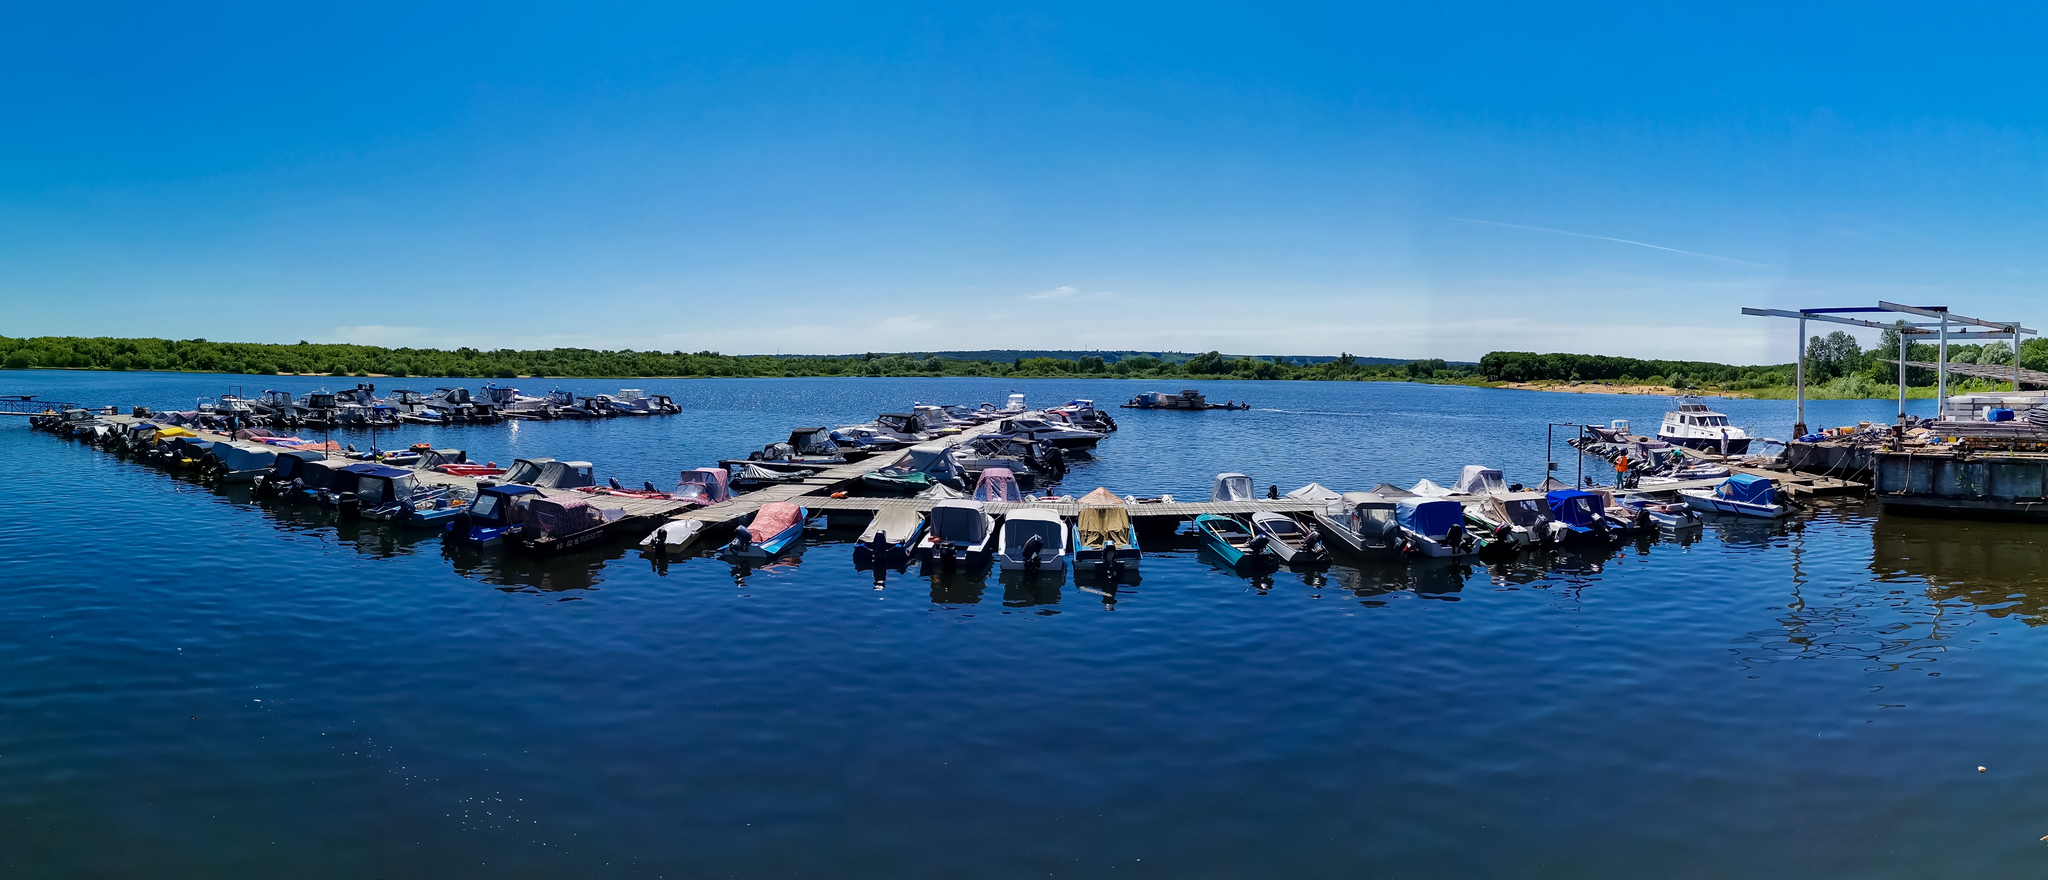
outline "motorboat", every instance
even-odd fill
[[[1116,431],[1118,427],[1114,419],[1106,412],[1096,407],[1092,399],[1075,398],[1067,403],[1048,411],[1049,415],[1054,414],[1059,415],[1070,424],[1078,428],[1105,434]]]
[[[1519,548],[1525,548],[1555,543],[1562,527],[1550,518],[1547,494],[1539,492],[1503,492],[1488,493],[1479,500],[1463,503],[1465,518],[1472,529],[1488,536],[1497,544]]]
[[[1199,514],[1193,522],[1198,536],[1208,548],[1227,564],[1234,568],[1242,568],[1248,564],[1255,565],[1277,564],[1278,559],[1271,547],[1269,538],[1256,534],[1242,521],[1234,517],[1215,514]]]
[[[919,404],[913,406],[913,413],[918,417],[920,429],[931,435],[956,434],[963,429],[975,426],[977,422],[955,418],[944,406]]]
[[[701,506],[707,506],[731,500],[732,496],[729,487],[729,471],[719,468],[697,468],[681,472],[677,488],[672,494],[673,498]]]
[[[510,468],[506,470],[502,476],[502,482],[508,484],[535,485],[549,466],[558,463],[553,458],[538,458],[528,459],[515,459]]]
[[[317,460],[308,461],[282,495],[289,500],[319,502],[338,482],[337,474],[349,464],[344,461],[333,461],[323,457]]]
[[[459,449],[431,447],[418,451],[418,457],[411,465],[418,470],[427,470],[450,475],[483,478],[497,477],[508,474],[508,469],[498,467],[491,463],[480,464],[469,462],[464,451]],[[525,484],[538,477],[540,465],[536,465],[529,478],[523,471],[520,479],[508,479],[504,481]],[[542,463],[552,462],[552,459],[538,459]]]
[[[1458,480],[1450,489],[1450,494],[1478,496],[1507,491],[1505,480],[1501,470],[1479,465],[1467,465],[1463,469]]]
[[[997,557],[1001,570],[1033,572],[1048,568],[1063,569],[1067,550],[1067,531],[1058,513],[1044,508],[1025,508],[1007,513],[1000,524]]]
[[[1312,527],[1305,527],[1291,516],[1271,511],[1261,511],[1250,515],[1254,532],[1268,539],[1268,545],[1280,560],[1291,565],[1312,565],[1328,562],[1329,556],[1319,532]]]
[[[1677,400],[1677,409],[1666,412],[1657,435],[1658,440],[1674,445],[1727,455],[1742,455],[1748,452],[1752,437],[1745,429],[1732,426],[1725,414],[1711,410],[1695,398],[1682,398]]]
[[[831,439],[828,429],[820,428],[800,428],[792,431],[789,441],[768,444],[758,451],[749,453],[748,459],[721,460],[720,465],[729,468],[736,464],[753,464],[772,470],[812,470],[847,463],[848,459]]]
[[[1641,497],[1622,498],[1622,504],[1635,508],[1656,527],[1667,530],[1680,531],[1703,526],[1703,519],[1685,502],[1667,503]]]
[[[1735,474],[1711,489],[1687,489],[1678,491],[1686,503],[1697,511],[1772,519],[1789,515],[1791,509],[1777,502],[1774,485],[1769,479],[1748,474]]]
[[[518,389],[487,383],[482,386],[482,401],[492,406],[504,417],[517,419],[550,420],[561,417],[558,406],[552,398],[524,395]]]
[[[1561,527],[1553,532],[1558,543],[1580,545],[1610,543],[1615,534],[1598,495],[1577,489],[1559,489],[1547,492],[1546,497],[1551,519]]]
[[[962,486],[962,471],[953,458],[951,447],[944,444],[929,443],[913,446],[905,451],[892,463],[878,470],[862,475],[862,485],[871,490],[906,495],[915,494],[938,482],[957,487]]]
[[[471,503],[458,514],[446,519],[445,538],[459,543],[480,546],[500,544],[525,523],[529,506],[535,501],[546,496],[543,490],[528,485],[502,484],[481,488]]]
[[[1397,551],[1401,544],[1400,527],[1396,517],[1396,501],[1375,493],[1365,492],[1347,492],[1313,515],[1327,542],[1354,554],[1369,557],[1390,554]]]
[[[537,555],[554,555],[594,546],[614,537],[639,522],[640,518],[628,515],[624,509],[608,504],[602,496],[586,497],[553,493],[545,493],[529,503],[525,522],[512,545],[521,551]]]
[[[726,558],[763,561],[776,558],[800,537],[808,511],[794,503],[784,502],[769,502],[749,516],[745,524],[737,528],[731,541],[721,549],[720,555]]]
[[[282,496],[298,480],[307,465],[325,459],[324,453],[310,450],[280,450],[273,461],[271,471],[255,478],[254,493],[260,497]]]
[[[1017,414],[1027,412],[1026,395],[1022,393],[1012,393],[1008,396],[1005,406],[999,411],[1008,414]]]
[[[640,541],[639,546],[643,552],[655,554],[681,554],[705,531],[704,521],[692,519],[677,519],[665,523]]]
[[[888,569],[902,571],[908,566],[926,531],[926,515],[908,507],[889,507],[878,511],[861,533],[852,551],[853,564],[860,571]]]
[[[937,501],[932,507],[927,518],[927,529],[918,547],[929,563],[944,569],[977,567],[990,562],[992,547],[996,540],[996,524],[981,502],[965,499]]]
[[[914,444],[923,443],[931,439],[931,435],[923,431],[922,420],[914,413],[886,413],[877,416],[876,420],[866,427],[873,428],[879,435],[902,442]]]
[[[1124,408],[1193,411],[1216,410],[1249,410],[1248,403],[1232,401],[1220,404],[1208,402],[1201,391],[1193,389],[1185,389],[1176,394],[1165,392],[1142,392],[1120,406]]]
[[[1129,515],[1126,501],[1105,488],[1098,488],[1077,500],[1078,513],[1073,529],[1074,562],[1076,573],[1090,573],[1105,580],[1116,580],[1127,572],[1135,572],[1139,567],[1141,556],[1137,533]]]
[[[750,491],[773,485],[800,483],[815,474],[815,470],[804,468],[782,468],[768,467],[756,462],[733,461],[725,463],[729,476],[728,481],[731,488]]]
[[[983,471],[976,483],[972,497],[979,502],[1020,503],[1023,499],[1017,480],[1009,469],[1000,467],[991,467]]]
[[[966,482],[976,482],[982,473],[995,468],[1007,469],[1023,490],[1035,490],[1041,482],[1051,482],[1064,474],[1065,464],[1063,458],[1042,455],[1033,441],[990,437],[978,437],[952,447],[952,458],[962,471]],[[1041,481],[1041,470],[1048,479]]]
[[[211,450],[211,473],[214,481],[227,483],[240,482],[249,482],[271,470],[278,453],[275,448],[262,444],[243,441],[217,443]]]
[[[546,398],[549,404],[560,417],[579,419],[601,418],[611,414],[607,411],[593,406],[592,398],[580,397],[569,391],[558,388],[551,391]]]
[[[412,511],[423,508],[429,511],[456,506],[461,497],[453,486],[432,486],[420,483],[414,470],[373,463],[360,463],[343,469],[353,474],[355,483],[351,497],[341,499],[337,506],[345,516],[359,515],[365,518],[390,521],[407,519]]]
[[[621,389],[618,394],[607,399],[607,404],[614,409],[627,415],[663,415],[680,413],[681,408],[666,395],[650,395],[639,389]]]
[[[834,444],[845,450],[858,452],[864,455],[906,448],[910,443],[884,434],[880,429],[870,425],[843,427],[832,431],[829,435]]]
[[[1472,533],[1465,525],[1463,506],[1458,502],[1442,498],[1413,497],[1399,500],[1396,504],[1396,516],[1407,551],[1411,554],[1430,557],[1470,556],[1483,548],[1482,539]]]
[[[1241,473],[1227,472],[1216,475],[1212,487],[1211,502],[1227,502],[1250,501],[1255,499],[1254,487],[1250,477]]]
[[[1026,439],[1062,449],[1087,449],[1095,446],[1106,436],[1100,433],[1054,424],[1042,418],[1031,416],[1018,416],[1002,420],[991,436]]]

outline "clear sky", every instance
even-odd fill
[[[1023,9],[965,4],[399,4],[19,4],[0,12],[0,334],[133,335],[436,346],[578,346],[764,353],[1050,347],[1472,358],[1498,347],[1754,362],[1791,360],[1789,323],[1738,316],[1738,306],[1825,306],[1903,299],[1993,318],[2044,321],[2048,194],[2043,7],[1945,4],[1080,4]]]

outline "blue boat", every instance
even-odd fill
[[[1786,506],[1776,503],[1774,484],[1767,478],[1746,474],[1737,474],[1728,478],[1711,490],[1681,490],[1680,494],[1689,506],[1699,511],[1774,519],[1788,515],[1790,511]]]
[[[1556,533],[1561,544],[1607,544],[1613,537],[1600,497],[1593,493],[1570,489],[1547,492],[1546,500],[1550,508],[1552,521],[1564,527]]]
[[[748,560],[766,560],[776,558],[800,537],[807,514],[804,508],[790,502],[772,502],[764,505],[751,516],[746,524],[735,530],[734,538],[720,551],[720,555],[728,558]]]
[[[1405,548],[1409,553],[1432,557],[1447,557],[1473,554],[1488,546],[1490,542],[1472,533],[1467,526],[1462,503],[1441,498],[1410,497],[1401,499],[1396,503],[1395,517],[1400,529]]]
[[[458,515],[448,518],[446,525],[446,538],[457,542],[481,546],[498,544],[523,526],[527,505],[542,495],[542,490],[523,485],[498,485],[481,489],[475,499]]]
[[[1201,514],[1194,519],[1197,533],[1207,547],[1230,566],[1241,567],[1248,563],[1259,565],[1277,565],[1279,559],[1271,554],[1267,537],[1257,535],[1243,522],[1233,517],[1214,514]]]

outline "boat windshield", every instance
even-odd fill
[[[541,472],[541,466],[531,461],[519,460],[504,477],[506,483],[529,484],[538,478]]]
[[[363,508],[373,508],[385,503],[387,494],[386,490],[389,484],[388,478],[374,477],[363,478],[359,483],[357,491],[358,501]]]
[[[496,519],[504,497],[496,494],[483,494],[478,497],[471,508],[471,515],[478,519],[492,520]]]

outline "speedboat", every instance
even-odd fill
[[[1752,438],[1744,428],[1731,426],[1727,415],[1712,410],[1694,398],[1680,398],[1676,410],[1666,411],[1656,439],[1672,444],[1699,450],[1731,455],[1747,454]]]
[[[719,468],[698,468],[681,472],[677,488],[672,494],[673,498],[689,502],[699,506],[708,506],[731,500],[732,496],[729,487],[729,471]]]
[[[897,494],[916,494],[935,484],[961,485],[961,470],[953,458],[951,448],[943,444],[918,444],[907,450],[892,463],[875,471],[862,475],[862,484],[869,489]]]
[[[1065,564],[1067,531],[1059,515],[1050,509],[1026,508],[1013,511],[1005,516],[1000,525],[997,557],[1001,569],[1034,572],[1045,568],[1062,569]]]
[[[1458,502],[1440,498],[1412,497],[1402,499],[1396,503],[1396,517],[1408,552],[1426,557],[1447,557],[1473,554],[1482,549],[1482,540],[1466,527],[1462,505]]]
[[[625,414],[634,415],[674,414],[680,412],[680,408],[666,395],[650,395],[639,389],[621,389],[617,395],[610,397],[606,401],[610,407]]]
[[[1141,555],[1136,530],[1131,520],[1125,500],[1103,488],[1098,488],[1077,500],[1078,513],[1074,528],[1073,542],[1076,573],[1089,572],[1106,580],[1115,580],[1127,571],[1135,571],[1139,566]]]
[[[560,414],[555,403],[551,398],[526,395],[520,393],[519,389],[487,383],[482,386],[482,400],[494,407],[503,416],[509,418],[547,420],[558,418]]]
[[[1640,497],[1625,498],[1622,503],[1636,509],[1658,528],[1677,531],[1703,526],[1703,519],[1686,503],[1663,503]]]
[[[1268,539],[1268,545],[1281,561],[1294,565],[1312,565],[1328,562],[1328,553],[1322,545],[1322,538],[1316,529],[1304,527],[1293,518],[1277,512],[1261,511],[1251,515],[1252,527],[1256,533]]]
[[[1026,402],[1026,395],[1022,393],[1010,393],[1007,398],[1006,405],[999,411],[1004,413],[1013,414],[1027,412]]]
[[[991,545],[996,539],[995,521],[978,501],[960,499],[939,501],[931,508],[927,522],[927,531],[917,546],[929,562],[943,569],[978,566],[988,563],[991,557]]]
[[[1348,492],[1341,495],[1313,516],[1326,540],[1354,554],[1370,557],[1393,553],[1398,550],[1401,540],[1395,501],[1378,494],[1367,492]]]
[[[702,520],[688,519],[680,519],[667,522],[645,537],[638,545],[643,552],[655,554],[678,554],[687,549],[704,530],[705,526]]]
[[[807,512],[804,508],[790,502],[772,502],[764,505],[749,517],[746,524],[736,529],[732,540],[719,552],[725,558],[749,560],[766,560],[775,558],[800,537]]]
[[[1737,474],[1728,478],[1712,489],[1686,489],[1679,492],[1687,504],[1697,511],[1775,519],[1790,514],[1790,509],[1776,501],[1773,483],[1767,478],[1746,474]]]
[[[1054,424],[1042,418],[1030,416],[1022,416],[1003,419],[992,436],[1033,440],[1040,443],[1064,449],[1079,449],[1092,448],[1104,438],[1104,434]]]

